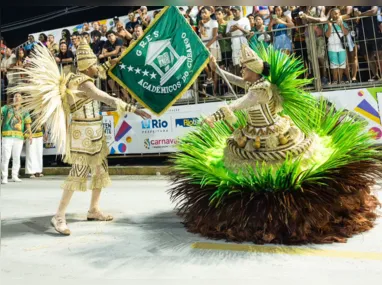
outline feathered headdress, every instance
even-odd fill
[[[45,125],[47,130],[51,134],[51,138],[57,149],[57,153],[62,154],[64,157],[69,154],[67,150],[67,129],[69,125],[70,114],[70,110],[66,96],[74,96],[73,91],[67,88],[67,83],[71,75],[60,74],[60,72],[54,57],[46,47],[40,43],[35,45],[30,57],[30,61],[24,68],[18,68],[14,74],[18,77],[15,86],[7,90],[12,93],[21,93],[23,97],[22,107],[28,111],[35,119],[32,123],[32,130]]]

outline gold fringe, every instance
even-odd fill
[[[83,192],[87,191],[87,177],[77,177],[69,176],[66,180],[61,186],[62,189],[72,191],[79,191]]]
[[[110,185],[111,185],[111,180],[109,175],[107,172],[99,175],[93,175],[90,186],[91,191],[92,190],[97,189],[101,189],[105,188]]]

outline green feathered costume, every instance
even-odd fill
[[[180,151],[172,157],[172,174],[173,186],[169,191],[189,231],[211,238],[242,242],[294,244],[344,242],[349,237],[372,228],[376,217],[375,209],[380,204],[371,191],[376,179],[382,176],[382,168],[379,152],[373,145],[371,134],[364,132],[366,123],[343,111],[337,111],[323,99],[317,100],[302,88],[311,81],[299,78],[304,72],[302,62],[298,59],[262,45],[253,47],[260,59],[270,65],[269,75],[254,83],[243,83],[242,79],[225,74],[232,83],[247,89],[247,94],[207,118],[214,123],[214,129],[204,123],[181,139],[178,147]]]

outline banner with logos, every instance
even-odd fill
[[[325,92],[311,93],[315,96],[318,97],[322,96],[326,98],[331,102],[339,109],[345,109],[356,113],[366,119],[368,123],[368,128],[364,131],[369,131],[374,133],[375,143],[378,144],[382,144],[382,135],[381,112],[380,106],[382,102],[378,98],[377,93],[382,92],[382,87],[376,87],[374,88],[364,88],[348,90],[344,90]]]
[[[102,113],[105,133],[108,145],[110,150],[110,154],[131,154],[164,153],[173,152],[177,151],[176,146],[177,139],[193,129],[201,115],[207,115],[213,113],[220,107],[226,104],[225,102],[215,102],[193,105],[189,105],[173,106],[165,113],[160,117],[156,116],[149,120],[144,120],[134,114],[127,114],[120,118],[116,112],[106,112]],[[314,96],[323,96],[333,103],[339,109],[345,109],[353,111],[360,115],[368,121],[368,128],[364,131],[370,131],[375,133],[375,144],[382,144],[382,126],[381,122],[382,110],[380,106],[382,106],[382,87],[366,88],[350,90],[345,90],[317,93],[313,93]],[[56,155],[56,150],[54,145],[48,141],[44,143],[44,155]]]
[[[119,117],[117,113],[113,112],[104,113],[104,124],[107,131],[111,130],[110,125],[111,117],[113,118],[114,136],[107,136],[107,143],[110,150],[110,154],[130,154],[153,153],[158,153],[177,152],[176,145],[178,138],[184,135],[191,130],[198,122],[198,118],[202,115],[207,115],[213,113],[221,106],[225,105],[224,101],[219,103],[210,103],[191,105],[174,106],[168,109],[166,113],[159,117],[154,115],[152,119],[144,120],[134,114],[126,114],[123,118]]]

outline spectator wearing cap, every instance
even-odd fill
[[[120,20],[118,16],[115,16],[113,19],[113,26],[111,30],[112,30],[116,33],[117,32],[117,28],[116,26],[117,24]]]
[[[129,12],[128,17],[129,21],[126,23],[125,28],[130,34],[134,33],[134,29],[136,25],[141,24],[141,20],[137,18],[134,12]]]
[[[249,35],[251,27],[248,18],[241,16],[241,6],[232,6],[231,9],[234,19],[229,21],[227,25],[227,29],[226,31],[228,36],[231,37],[232,59],[235,70],[234,74],[239,75],[240,73],[240,58],[241,48],[242,44],[248,44],[246,36]]]
[[[55,41],[54,35],[50,34],[48,36],[47,46],[51,53],[53,55],[57,54],[59,50],[59,46],[58,45]]]
[[[145,30],[149,25],[151,21],[151,17],[147,14],[148,10],[146,6],[141,6],[137,11],[139,15],[139,18],[143,27],[143,30]]]

